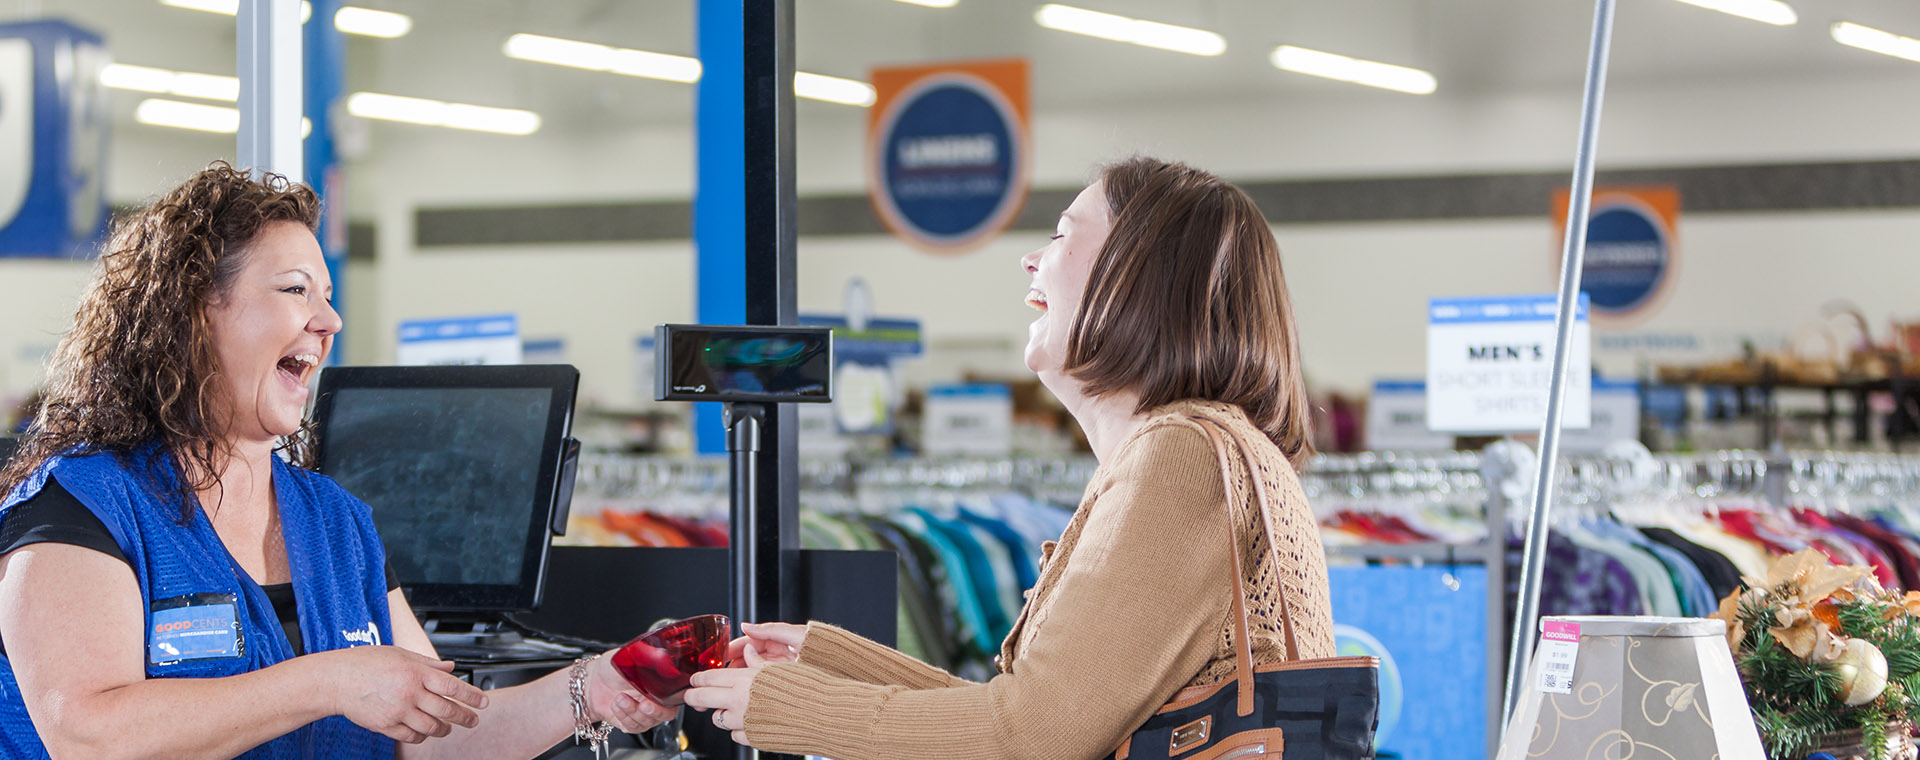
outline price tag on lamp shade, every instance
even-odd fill
[[[1434,431],[1489,434],[1540,431],[1545,421],[1556,338],[1556,297],[1549,294],[1499,297],[1433,299],[1430,304],[1428,337],[1427,426]],[[1587,297],[1583,294],[1577,309],[1566,376],[1561,427],[1584,429],[1590,425],[1591,353]]]
[[[1543,635],[1535,658],[1539,662],[1537,687],[1541,691],[1550,693],[1571,694],[1580,638],[1580,624],[1558,621],[1542,621]]]

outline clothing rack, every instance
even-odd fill
[[[1521,492],[1514,487],[1522,468],[1505,453],[1453,452],[1379,452],[1319,455],[1301,475],[1302,488],[1317,514],[1328,514],[1363,500],[1390,508],[1445,501],[1482,504],[1484,531],[1479,541],[1464,545],[1443,543],[1328,545],[1329,560],[1388,561],[1414,564],[1481,564],[1487,577],[1486,598],[1485,680],[1487,758],[1497,754],[1505,672],[1496,663],[1504,663],[1507,643],[1504,603],[1506,573],[1504,528],[1511,503]]]
[[[1480,564],[1486,570],[1486,735],[1490,755],[1498,742],[1508,632],[1505,617],[1507,532],[1524,530],[1525,513],[1512,507],[1530,491],[1536,472],[1525,448],[1507,442],[1486,452],[1374,452],[1320,455],[1301,474],[1302,488],[1321,517],[1352,506],[1388,513],[1443,506],[1477,513],[1484,529],[1475,541],[1447,543],[1327,545],[1331,559],[1439,566]],[[1830,509],[1897,503],[1920,509],[1920,456],[1826,452],[1762,452],[1733,450],[1677,454],[1626,453],[1609,456],[1564,456],[1557,464],[1554,495],[1557,519],[1573,519],[1629,503],[1665,505],[1687,503]],[[1088,457],[1042,457],[805,459],[799,466],[800,500],[812,511],[882,515],[909,505],[950,505],[985,494],[1016,493],[1069,506],[1076,503],[1098,464]],[[725,515],[725,462],[649,456],[590,454],[582,458],[576,494],[608,504],[645,504],[647,508],[709,518]]]
[[[832,511],[886,508],[906,498],[939,505],[966,495],[987,492],[1016,492],[1035,499],[1071,505],[1077,504],[1098,463],[1090,457],[1043,456],[1011,458],[968,458],[802,459],[799,468],[799,491],[807,506]],[[692,517],[723,517],[726,511],[727,465],[724,460],[588,452],[581,457],[575,489],[576,499],[585,498],[585,513],[597,511],[593,505],[646,502],[649,508]]]

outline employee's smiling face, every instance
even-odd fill
[[[269,441],[298,431],[308,397],[308,383],[324,361],[343,322],[331,304],[332,284],[317,239],[303,224],[281,220],[267,224],[237,255],[245,256],[242,267],[225,290],[213,297],[206,311],[223,403],[220,408],[222,430],[229,441]]]

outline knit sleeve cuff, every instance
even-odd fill
[[[799,657],[800,662],[849,679],[876,685],[895,685],[917,690],[961,686],[968,682],[897,651],[845,630],[825,623],[811,622]]]
[[[765,666],[752,683],[744,726],[749,742],[763,751],[797,754],[816,754],[869,745],[876,703],[883,701],[888,688],[837,677],[821,668],[799,663],[782,663]]]

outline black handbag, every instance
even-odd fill
[[[1108,760],[1233,760],[1262,757],[1284,760],[1358,760],[1373,758],[1379,702],[1377,657],[1340,657],[1300,661],[1285,592],[1280,595],[1287,661],[1258,667],[1253,665],[1245,601],[1240,585],[1244,575],[1238,550],[1233,555],[1235,677],[1228,681],[1185,689],[1139,726]],[[1260,477],[1244,441],[1235,431],[1202,416],[1191,418],[1213,443],[1221,466],[1224,494],[1234,493],[1223,432],[1235,442],[1252,482],[1262,528],[1266,531],[1268,506],[1264,479]],[[1278,563],[1278,544],[1267,534]]]

